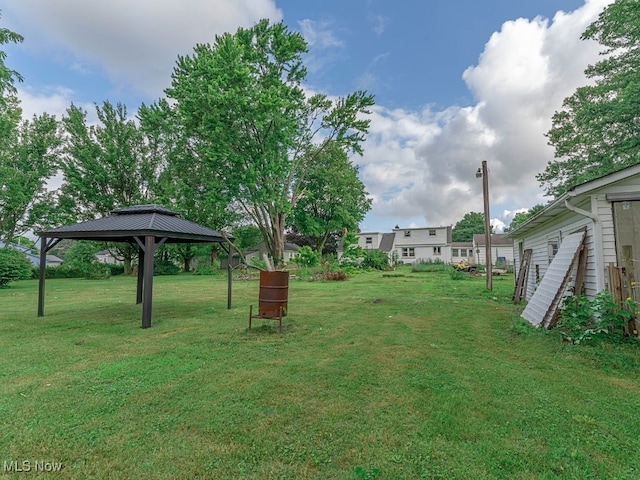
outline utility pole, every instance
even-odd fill
[[[484,216],[485,242],[485,250],[486,256],[485,260],[486,266],[486,287],[488,290],[492,290],[492,269],[491,246],[490,220],[489,205],[489,198],[488,175],[487,162],[482,160],[482,167],[477,169],[476,176],[478,178],[482,178],[483,184]]]

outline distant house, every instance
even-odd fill
[[[640,165],[635,165],[574,187],[508,234],[514,241],[515,270],[517,275],[522,265],[526,266],[526,299],[530,300],[566,239],[571,238],[573,233],[585,232],[583,244],[586,249],[586,262],[583,287],[587,297],[592,299],[599,292],[605,289],[612,289],[612,281],[619,285],[618,298],[631,298],[640,303],[640,290],[635,285],[640,276]],[[567,272],[568,278],[574,278],[573,272]],[[522,262],[527,255],[531,260]]]
[[[260,260],[262,260],[264,254],[269,254],[264,241],[253,247],[248,249],[243,253],[248,263],[253,258]],[[286,241],[284,245],[283,260],[285,263],[289,263],[292,259],[296,257],[298,253],[298,245]]]
[[[367,249],[377,249],[386,253],[391,259],[394,249],[395,233],[384,233],[375,232],[371,233],[358,233],[358,246]]]
[[[473,242],[452,242],[451,247],[451,258],[450,263],[455,264],[464,261],[469,263],[474,264],[478,263],[475,258],[474,253]]]
[[[9,247],[17,250],[23,253],[32,264],[36,267],[40,266],[40,253],[33,253],[30,248],[16,244],[10,242]],[[54,255],[46,255],[46,266],[57,266],[63,263],[63,260],[58,257]],[[0,241],[0,248],[5,248],[5,243]]]
[[[408,228],[401,228],[397,225],[391,233],[367,232],[358,234],[358,245],[366,249],[371,248],[387,252],[390,258],[395,257],[400,263],[413,263],[417,261],[441,261],[448,264],[451,257],[451,226]]]
[[[447,263],[451,257],[452,229],[451,225],[442,227],[403,228],[396,227],[393,231],[395,235],[394,247],[398,260],[403,263],[413,263],[417,261],[440,261]]]
[[[513,246],[514,240],[505,234],[491,234],[490,240],[491,242],[491,257],[492,265],[513,265],[514,261],[514,255]],[[476,255],[476,262],[479,264],[486,264],[486,239],[484,234],[473,234],[473,250]]]
[[[95,254],[95,256],[100,263],[110,264],[117,265],[122,265],[123,261],[119,260],[112,255],[108,249],[105,249]]]
[[[390,258],[394,256],[402,263],[413,263],[417,261],[424,261],[428,262],[439,261],[453,264],[464,261],[474,264],[483,264],[485,260],[485,239],[484,234],[473,236],[473,242],[452,242],[452,226],[409,228],[401,228],[397,225],[391,233],[365,232],[358,234],[358,246],[367,249],[377,249],[387,252]],[[513,238],[507,238],[505,234],[492,234],[491,238],[492,250],[492,264],[498,264],[513,265]]]

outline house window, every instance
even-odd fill
[[[434,229],[430,229],[429,232],[429,236],[436,236],[436,230]]]
[[[415,257],[415,251],[414,247],[404,247],[406,248],[402,248],[402,257],[404,258]]]
[[[556,254],[557,254],[559,245],[558,239],[550,239],[548,242],[548,249],[549,263],[551,263]]]
[[[440,255],[441,253],[441,248],[440,246],[437,246],[433,247],[433,254],[436,255]]]
[[[467,257],[468,254],[467,249],[460,249],[460,256],[463,257]]]
[[[411,235],[411,231],[407,230],[405,230],[404,233],[404,237],[410,237]]]
[[[459,255],[459,250],[457,248],[453,248],[452,251],[452,256],[454,257],[458,257]]]
[[[372,237],[366,237],[365,239],[365,243],[368,244],[372,244]]]

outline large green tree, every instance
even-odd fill
[[[35,227],[44,226],[41,220],[47,221],[48,215],[43,215],[52,201],[52,194],[46,188],[47,181],[53,176],[56,170],[56,156],[59,143],[58,127],[55,118],[46,114],[35,116],[30,120],[21,120],[22,113],[14,82],[23,80],[20,75],[5,65],[6,54],[3,49],[0,53],[0,241],[8,243],[15,237]],[[22,42],[23,38],[18,34],[2,27],[0,31],[0,45]]]
[[[573,186],[640,162],[640,1],[617,0],[606,8],[581,36],[582,40],[596,40],[604,47],[602,51],[603,59],[585,70],[586,76],[593,80],[594,84],[580,87],[569,97],[564,100],[562,109],[554,114],[552,127],[547,134],[550,143],[555,149],[555,157],[537,177],[549,195],[559,196]]]
[[[485,232],[484,223],[484,216],[482,213],[474,212],[466,213],[461,220],[456,223],[452,230],[452,241],[457,242],[472,242],[474,234],[481,234]],[[490,233],[493,233],[493,228],[491,225],[490,229]]]
[[[166,100],[163,99],[150,106],[142,105],[138,111],[141,132],[144,134],[149,154],[156,159],[157,163],[162,165],[155,191],[158,202],[179,212],[183,218],[222,231],[231,227],[238,218],[238,214],[231,209],[231,190],[224,171],[216,168],[214,163],[206,161],[206,145],[203,147],[197,138],[190,138],[185,134],[184,125],[180,122],[175,109],[171,108]],[[195,257],[203,255],[203,247],[187,243],[173,245],[170,250],[179,257],[185,271],[189,271],[191,262]],[[217,245],[207,245],[210,254],[216,253]]]
[[[0,241],[11,242],[14,237],[34,228],[48,227],[50,206],[54,201],[54,193],[47,189],[47,182],[56,172],[60,141],[57,120],[46,113],[29,120],[20,121],[13,130],[5,131],[5,136],[0,143]]]
[[[101,106],[96,105],[96,112],[99,124],[94,125],[87,123],[87,112],[74,105],[70,106],[62,120],[65,134],[64,154],[61,161],[64,180],[61,189],[60,205],[71,220],[88,220],[109,214],[113,209],[143,203],[148,203],[154,200],[154,192],[161,167],[160,160],[155,156],[150,154],[143,135],[135,122],[127,117],[127,108],[121,104],[113,105],[107,101]],[[125,273],[130,273],[132,259],[137,255],[137,249],[128,245],[115,245],[110,250],[125,263]]]
[[[46,114],[35,116],[30,120],[22,120],[22,111],[17,95],[15,83],[23,80],[19,73],[7,67],[5,63],[6,55],[5,50],[0,50],[0,241],[11,242],[14,237],[42,224],[41,220],[48,219],[42,213],[48,209],[52,195],[46,188],[47,180],[52,177],[56,170],[55,161],[59,140],[57,124],[53,117]],[[10,43],[18,43],[24,40],[22,36],[5,28],[0,28],[0,46]]]
[[[315,156],[315,161],[309,162],[308,171],[300,183],[302,193],[293,210],[291,221],[300,233],[312,236],[316,239],[314,247],[316,251],[321,253],[331,233],[339,233],[346,229],[350,231],[356,231],[357,227],[371,207],[371,199],[367,198],[367,193],[364,185],[358,177],[358,168],[349,159],[344,150],[334,143],[330,143],[317,156],[313,150],[308,153]]]
[[[236,203],[261,231],[267,247],[275,259],[282,259],[284,246],[284,232],[287,219],[303,193],[301,184],[312,164],[327,145],[333,142],[345,150],[359,153],[370,122],[365,117],[374,97],[360,91],[336,99],[320,94],[308,95],[301,86],[307,74],[301,58],[307,49],[305,41],[300,34],[289,31],[283,23],[270,24],[266,19],[249,28],[241,28],[234,34],[216,35],[214,43],[197,45],[192,55],[179,57],[172,76],[172,85],[165,92],[170,97],[187,135],[197,146],[201,159],[211,164],[211,168],[224,176]]]

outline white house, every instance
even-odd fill
[[[451,257],[451,226],[410,228],[401,228],[397,225],[391,233],[358,233],[359,240],[358,245],[364,248],[374,248],[387,252],[390,257],[396,257],[400,263],[413,263],[417,261],[441,261],[449,264]]]
[[[122,265],[124,262],[114,257],[108,249],[106,249],[96,253],[95,256],[98,262],[107,264],[118,265]]]
[[[612,271],[618,272],[623,298],[630,297],[640,303],[640,291],[634,284],[639,277],[638,264],[640,257],[640,165],[636,165],[574,187],[508,234],[514,241],[515,274],[517,279],[522,263],[528,268],[525,297],[529,301],[566,237],[573,233],[584,231],[584,244],[586,248],[586,266],[584,270],[584,294],[592,299],[597,293],[610,287],[609,280]],[[522,262],[526,252],[530,257],[530,262]],[[569,272],[569,278],[573,277],[574,272]]]
[[[504,234],[491,234],[490,240],[491,244],[491,257],[492,265],[513,265],[514,259],[513,239]],[[473,234],[473,250],[476,256],[476,262],[479,264],[486,264],[486,241],[485,234]]]
[[[462,261],[472,264],[478,263],[474,253],[473,242],[452,242],[451,247],[451,257],[450,264],[456,264]]]
[[[264,240],[254,247],[246,250],[244,253],[246,260],[249,261],[253,258],[259,260],[263,260],[263,255],[268,253]],[[298,255],[298,246],[295,244],[289,242],[285,242],[284,247],[283,256],[283,260],[286,264]]]

